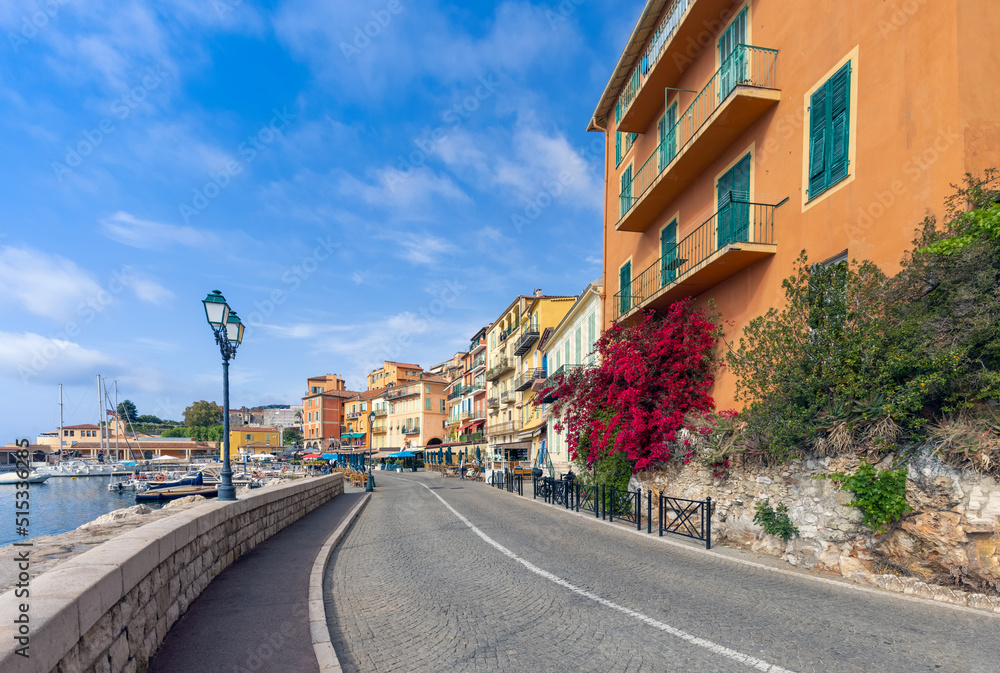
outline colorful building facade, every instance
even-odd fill
[[[782,280],[792,274],[802,249],[813,263],[868,258],[892,274],[926,213],[943,214],[943,200],[964,175],[1000,165],[1000,128],[995,121],[995,90],[983,87],[993,60],[981,28],[1000,25],[1000,4],[986,0],[946,0],[915,5],[900,22],[898,3],[865,2],[793,3],[770,0],[648,0],[593,114],[589,130],[605,133],[604,322],[631,321],[649,309],[662,309],[678,299],[691,296],[701,305],[712,298],[726,321],[726,340],[733,342],[750,319],[783,302]],[[723,369],[713,392],[718,407],[734,406],[735,380]]]

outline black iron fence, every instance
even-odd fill
[[[711,548],[711,498],[707,497],[704,501],[676,498],[657,493],[655,497],[652,490],[647,490],[644,498],[641,490],[634,491],[619,489],[607,484],[585,484],[573,479],[557,479],[549,477],[539,477],[532,480],[533,499],[540,499],[547,503],[579,512],[593,512],[595,517],[610,521],[619,520],[635,524],[637,530],[642,530],[642,525],[645,520],[647,533],[652,533],[654,514],[658,523],[659,537],[665,533],[678,535],[705,542],[707,550]],[[521,475],[511,475],[509,470],[503,473],[494,472],[496,480],[490,484],[523,495],[523,483]]]

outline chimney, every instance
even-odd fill
[[[534,290],[534,296],[537,297],[541,297],[542,295],[542,289],[540,288]]]

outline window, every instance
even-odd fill
[[[666,226],[661,232],[660,240],[661,254],[661,287],[666,285],[676,279],[678,263],[677,254],[677,220],[675,219]]]
[[[849,167],[850,88],[851,66],[849,62],[817,89],[810,98],[809,122],[810,126],[808,180],[808,198],[813,199],[847,176]]]
[[[439,400],[440,404],[440,410],[442,413],[445,412],[445,401],[446,400],[443,399]]]
[[[718,198],[718,249],[734,242],[749,241],[750,207],[749,200],[751,160],[751,155],[747,154],[730,169],[720,177],[717,184]]]
[[[622,172],[620,184],[621,189],[620,193],[619,214],[620,218],[624,216],[632,206],[632,165],[630,165]]]
[[[658,126],[658,170],[663,170],[673,159],[676,155],[676,121],[677,105],[676,102],[669,107],[664,115],[660,120]]]
[[[632,308],[631,285],[631,261],[627,261],[620,269],[620,280],[619,284],[620,292],[620,305],[619,309],[621,314],[627,313]],[[568,341],[567,343],[567,361],[568,359]]]
[[[718,46],[720,68],[719,72],[718,99],[721,103],[734,88],[745,81],[746,74],[747,11],[745,7],[740,14],[735,18],[719,39]]]
[[[592,312],[587,316],[588,342],[588,353],[594,350],[594,348],[596,341],[596,313]],[[588,358],[589,363],[593,364],[593,356],[591,353]]]
[[[253,435],[248,433],[245,436],[246,441],[252,441],[253,439]]]
[[[583,362],[582,353],[582,327],[577,327],[574,334],[575,348],[575,363],[580,364]]]
[[[429,398],[425,398],[425,410],[430,410],[431,408],[431,399]]]

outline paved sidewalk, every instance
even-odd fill
[[[307,605],[310,573],[320,548],[363,497],[364,492],[348,491],[322,505],[259,545],[220,574],[191,605],[187,613],[177,621],[150,662],[149,673],[199,673],[203,671],[270,673],[318,673],[319,669],[310,636]]]
[[[793,573],[778,573],[722,555],[707,555],[692,545],[669,545],[631,530],[567,512],[523,498],[476,483],[419,473],[380,478],[378,493],[342,541],[328,565],[324,589],[329,631],[345,673],[389,672],[438,673],[442,671],[573,672],[788,673],[997,673],[1000,659],[1000,621],[994,616],[813,579]]]

